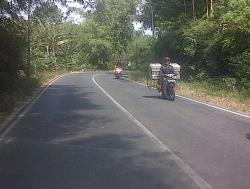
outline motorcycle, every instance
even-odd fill
[[[122,77],[122,75],[123,69],[119,67],[117,67],[116,69],[115,67],[114,74],[115,78],[120,79],[118,78]]]
[[[157,90],[161,91],[162,95],[162,96],[164,99],[168,99],[172,101],[176,100],[175,99],[175,95],[176,79],[176,74],[164,74],[162,77],[160,88]]]

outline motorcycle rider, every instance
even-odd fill
[[[119,78],[122,74],[121,72],[123,71],[123,65],[121,61],[121,59],[118,59],[115,65],[115,67],[113,73],[115,77],[115,78]]]
[[[121,59],[118,59],[115,65],[115,69],[118,68],[119,68],[123,69],[123,65],[121,61]]]
[[[163,77],[165,74],[175,74],[175,71],[173,66],[169,64],[171,63],[171,61],[169,57],[164,57],[162,65],[160,69],[160,74],[159,72],[160,78],[158,81],[158,87],[159,93],[162,89]]]
[[[175,74],[174,68],[171,64],[170,66],[171,61],[169,57],[164,57],[164,60],[160,69],[160,74],[161,78],[164,74]]]

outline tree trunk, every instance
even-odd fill
[[[210,0],[210,15],[213,15],[214,12],[213,7],[213,0]]]
[[[27,35],[28,49],[28,53],[27,68],[27,73],[28,77],[31,77],[31,0],[29,0],[28,3],[28,16],[27,31]]]
[[[208,18],[209,16],[209,0],[206,0],[206,14]]]
[[[187,13],[186,4],[186,0],[184,0],[183,4],[184,2],[184,14],[186,17]]]
[[[34,65],[34,71],[35,77],[37,72],[37,67],[38,66]]]
[[[153,8],[151,5],[151,19],[152,29],[152,33],[153,39],[155,35],[154,22],[154,15]]]
[[[55,57],[55,42],[54,37],[53,35],[52,42],[52,56]]]
[[[206,0],[206,5],[207,9],[206,7],[207,13],[207,17],[212,16],[214,13],[213,4],[213,0]]]
[[[195,0],[192,0],[192,5],[193,15],[193,19],[195,16]]]
[[[49,56],[50,54],[49,50],[49,46],[46,46],[47,55]]]

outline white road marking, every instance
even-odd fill
[[[26,107],[24,111],[19,114],[20,115],[15,116],[16,118],[16,119],[14,118],[13,122],[8,126],[7,127],[3,132],[2,134],[1,132],[1,138],[5,138],[11,131],[15,126],[27,113],[30,109],[41,96],[47,89],[49,87],[57,80],[68,74],[64,74],[64,75],[59,76],[49,81],[46,87],[42,89],[42,90],[35,98],[31,100],[30,104]]]
[[[177,96],[184,99],[194,102],[201,104],[217,109],[228,112],[229,113],[230,113],[241,116],[246,118],[250,118],[250,116],[248,116],[248,115],[233,111],[223,108],[213,105],[200,101],[196,100],[186,97],[179,95],[175,95]],[[142,83],[131,80],[128,81],[132,81],[132,82],[140,85],[147,86],[147,85]]]
[[[180,158],[175,154],[159,139],[148,129],[138,120],[126,109],[120,104],[106,91],[96,82],[95,77],[96,76],[100,74],[97,74],[92,77],[92,79],[93,81],[106,96],[109,97],[112,102],[120,108],[122,112],[123,112],[139,127],[143,130],[145,134],[149,137],[158,145],[160,149],[171,154],[171,157],[182,170],[201,188],[199,189],[213,189],[211,185],[210,185],[203,179],[188,165]]]
[[[230,113],[241,116],[246,118],[250,118],[250,116],[240,113],[226,109],[213,105],[203,102],[196,100],[191,99],[180,95],[175,95],[182,98],[188,100],[201,104],[211,107],[217,109],[225,111],[229,113]]]

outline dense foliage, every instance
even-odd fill
[[[54,1],[32,0],[15,0],[11,1],[5,0],[0,0],[0,93],[15,89],[18,79],[28,76],[35,76],[39,73],[59,70],[112,69],[114,62],[121,57],[130,69],[145,69],[150,61],[161,61],[164,56],[171,56],[172,60],[182,64],[182,78],[208,80],[216,77],[215,81],[224,83],[227,87],[234,90],[238,89],[249,93],[250,85],[250,24],[249,20],[250,10],[250,0],[146,0],[142,1],[132,0],[78,0],[86,9],[81,10],[69,9],[69,11],[78,11],[86,18],[80,25],[65,20],[65,16],[54,2],[60,2],[65,6],[67,1],[63,0]],[[157,32],[155,37],[144,35],[143,31],[134,31],[133,24],[135,20],[140,21],[145,28],[153,28]],[[21,14],[22,10],[26,15]],[[140,8],[139,12],[136,7]]]
[[[1,90],[4,91],[8,90],[10,88],[14,88],[14,83],[17,76],[18,70],[22,66],[22,62],[24,54],[25,46],[25,31],[22,24],[23,20],[19,19],[17,15],[14,11],[15,7],[10,8],[10,4],[6,1],[0,0],[0,7],[1,10],[0,15],[0,82]]]
[[[143,23],[145,27],[151,27],[151,12],[153,9],[154,15],[154,26],[158,33],[158,38],[154,46],[154,52],[159,59],[166,55],[171,56],[174,61],[178,61],[183,66],[183,76],[187,78],[206,79],[216,78],[216,81],[223,82],[230,88],[237,88],[249,93],[250,87],[250,27],[249,23],[250,7],[250,0],[207,0],[209,1],[199,0],[194,1],[188,0],[146,0],[141,8],[142,12],[140,19]]]
[[[129,1],[109,0],[97,0],[91,4],[92,9],[85,13],[85,21],[81,24],[68,23],[62,21],[62,16],[54,3],[43,3],[34,11],[32,17],[33,17],[32,50],[34,59],[33,66],[35,66],[34,70],[67,69],[71,70],[94,69],[106,69],[111,68],[117,58],[122,57],[127,54],[129,41],[132,39],[133,31],[132,18],[130,13],[133,6]]]

